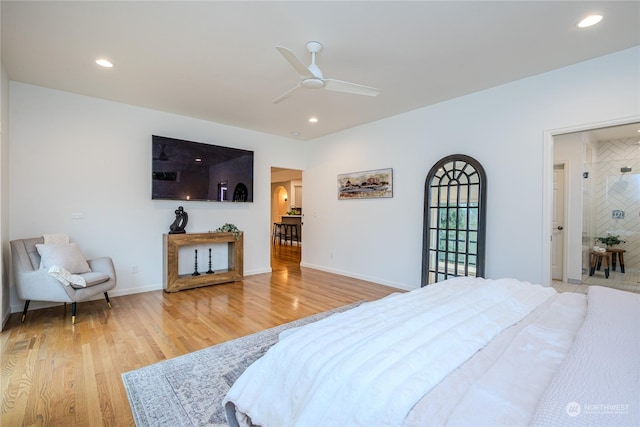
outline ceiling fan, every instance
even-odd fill
[[[284,47],[278,46],[276,48],[299,74],[300,80],[296,86],[273,100],[273,103],[278,103],[289,97],[299,88],[318,89],[322,89],[353,94],[371,96],[376,96],[381,92],[379,89],[354,83],[328,78],[324,78],[320,69],[316,64],[316,54],[322,50],[322,43],[315,41],[309,41],[306,45],[307,50],[311,53],[311,63],[308,67],[299,59],[295,55],[292,51]]]

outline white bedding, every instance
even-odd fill
[[[291,332],[245,372],[231,389],[225,400],[229,425],[295,426],[362,425],[389,426],[496,426],[534,425],[538,426],[585,425],[640,426],[640,295],[592,286],[588,295],[568,293],[557,294],[552,289],[509,280],[493,281],[459,278],[417,291],[392,296],[331,317]]]
[[[250,367],[234,384],[224,401],[229,416],[236,409],[250,417],[253,423],[263,426],[310,425],[334,426],[357,425],[401,425],[410,410],[422,396],[504,330],[519,321],[555,294],[553,289],[516,281],[512,279],[490,280],[470,278],[458,278],[403,294],[397,294],[330,317],[302,328],[283,339]]]
[[[550,383],[555,371],[572,344],[576,333],[583,322],[586,310],[586,294],[562,293],[546,302],[520,322],[507,330],[423,397],[411,411],[404,422],[406,426],[448,425],[453,426],[517,426],[528,425],[541,394]]]
[[[584,323],[576,336],[574,343],[542,397],[532,421],[532,425],[549,426],[567,425],[578,426],[640,426],[640,294],[629,293],[602,287],[590,287],[588,297],[588,310]]]

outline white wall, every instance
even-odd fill
[[[426,174],[432,165],[447,154],[460,153],[475,157],[486,168],[488,184],[486,277],[513,277],[538,283],[549,284],[550,189],[543,187],[551,182],[553,156],[545,151],[544,134],[552,130],[640,115],[640,48],[636,47],[610,55],[459,98],[335,134],[313,141],[308,166],[303,175],[305,190],[305,243],[303,247],[303,265],[310,266],[408,289],[420,287],[424,189]],[[390,167],[394,169],[394,194],[392,199],[337,200],[336,176],[341,173]]]
[[[86,257],[109,255],[114,259],[118,276],[118,286],[110,293],[114,296],[162,288],[162,234],[167,232],[175,217],[174,210],[181,204],[189,214],[188,232],[203,232],[214,229],[227,222],[235,224],[245,232],[244,269],[246,275],[270,271],[270,178],[272,165],[301,169],[305,167],[303,146],[297,141],[209,122],[43,88],[15,82],[10,82],[10,206],[9,239],[39,236],[45,233],[68,233],[80,246]],[[255,151],[254,172],[254,203],[237,204],[233,203],[151,201],[151,134],[174,137]],[[11,310],[18,311],[22,304],[11,289]],[[83,213],[84,219],[71,219],[72,213]]]

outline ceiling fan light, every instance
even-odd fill
[[[600,22],[603,18],[601,15],[592,15],[588,16],[581,21],[579,22],[578,27],[582,28],[586,28],[594,25]]]

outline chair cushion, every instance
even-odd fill
[[[107,274],[100,272],[89,272],[78,275],[83,278],[84,278],[86,282],[86,286],[70,285],[74,288],[79,289],[94,286],[106,282],[111,278]]]
[[[47,269],[53,266],[61,267],[73,274],[78,274],[90,272],[92,271],[76,243],[70,243],[68,244],[37,244],[36,248],[41,257],[42,267]]]

